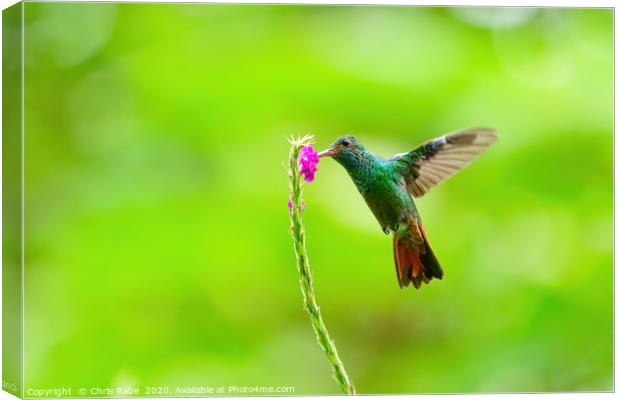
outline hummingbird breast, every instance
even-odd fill
[[[396,231],[402,223],[406,223],[417,214],[415,205],[408,191],[403,177],[387,165],[375,172],[371,178],[366,181],[363,187],[358,186],[364,199],[384,231]]]

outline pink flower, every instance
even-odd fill
[[[306,145],[301,148],[299,157],[300,171],[304,176],[304,180],[307,182],[310,182],[314,180],[315,174],[318,169],[316,165],[319,161],[318,153],[313,149],[312,145]],[[288,202],[288,207],[292,214],[293,205],[291,197],[289,197]],[[301,206],[301,211],[304,211],[306,205],[302,199]],[[289,194],[292,196],[292,193]]]
[[[302,147],[300,154],[299,162],[301,167],[301,172],[304,176],[304,180],[307,182],[310,182],[314,180],[314,176],[317,170],[317,165],[319,161],[318,153],[314,151],[312,145],[307,145]]]
[[[292,205],[292,200],[290,197],[288,200],[288,207],[292,214],[293,203]],[[305,207],[305,203],[302,199],[302,206],[301,211],[304,211]],[[292,196],[292,193],[291,194]]]

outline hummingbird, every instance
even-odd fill
[[[468,165],[496,141],[498,135],[495,129],[483,127],[455,131],[426,142],[406,153],[400,153],[385,159],[365,148],[354,135],[346,135],[338,138],[325,150],[319,153],[319,157],[330,157],[344,167],[386,235],[392,233],[394,259],[398,281],[401,288],[406,288],[411,282],[416,289],[420,288],[422,282],[427,284],[434,278],[442,280],[444,273],[431,247],[414,200],[423,196],[431,189]]]

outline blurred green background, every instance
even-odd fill
[[[321,160],[316,181],[306,186],[305,222],[318,299],[346,366],[360,393],[384,393],[612,390],[612,316],[613,10],[601,9],[376,7],[242,5],[25,3],[25,169],[26,173],[25,388],[148,386],[294,386],[298,395],[339,393],[301,304],[288,221],[286,162],[290,134],[314,133],[320,149],[342,134],[353,133],[378,154],[388,156],[455,129],[480,125],[494,126],[501,132],[499,143],[472,165],[417,202],[430,240],[447,275],[418,291],[398,289],[390,239],[385,237],[343,169],[331,160]]]

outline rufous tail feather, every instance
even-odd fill
[[[442,279],[443,275],[443,271],[438,261],[431,248],[424,229],[419,221],[412,221],[409,226],[409,229],[404,232],[395,232],[393,236],[394,257],[395,261],[397,275],[400,287],[405,289],[412,281],[414,286],[417,290],[423,282],[428,284],[433,278]]]

